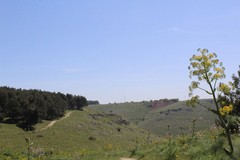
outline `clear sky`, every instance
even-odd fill
[[[227,77],[230,81],[232,74],[237,72],[240,61],[240,0],[234,0],[127,0],[0,0],[0,85],[26,89],[37,89],[82,95],[91,100],[98,100],[102,103],[159,99],[166,98],[178,98],[182,100],[188,99],[188,86],[190,82],[188,75],[189,58],[200,48],[207,48],[211,52],[216,52],[226,68]]]

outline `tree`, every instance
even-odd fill
[[[68,105],[68,108],[71,109],[76,109],[74,108],[76,105],[76,103],[75,103],[73,95],[69,94],[67,94],[66,97]]]
[[[73,96],[70,94],[65,95],[59,92],[55,93],[45,91],[37,90],[25,90],[6,87],[0,87],[0,121],[5,119],[10,121],[20,127],[26,130],[32,130],[35,124],[42,120],[50,120],[58,118],[64,115],[65,109],[81,109],[82,107],[87,105],[87,101],[85,97],[81,96]]]
[[[0,121],[4,119],[5,115],[5,110],[8,99],[8,95],[5,89],[1,90],[0,91]]]
[[[229,123],[229,127],[232,133],[239,132],[240,132],[240,118],[239,120],[240,114],[240,67],[239,65],[239,70],[237,75],[234,75],[232,76],[233,82],[230,82],[230,87],[228,87],[228,89],[229,91],[222,93],[224,94],[219,96],[219,100],[221,104],[227,106],[231,106],[232,108],[232,109],[231,113],[227,114],[224,111],[224,110],[221,111],[224,116],[224,117]],[[228,108],[226,107],[224,108],[226,108],[225,110]]]
[[[77,109],[82,109],[82,107],[87,106],[87,101],[85,97],[81,96],[75,96],[74,99],[75,103],[77,107]]]
[[[88,105],[95,105],[100,104],[98,100],[89,100],[87,101]]]
[[[37,107],[36,106],[36,111],[39,117],[38,117],[40,122],[41,120],[46,119],[47,115],[47,104],[45,100],[44,99],[44,93],[39,95],[38,95],[35,100],[35,102],[34,102]]]
[[[39,119],[39,116],[36,108],[38,107],[34,104],[30,104],[32,105],[28,106],[28,108],[24,110],[23,117],[18,124],[19,127],[27,131],[31,130],[35,130],[34,129],[33,125],[37,124]]]
[[[22,117],[22,109],[20,104],[16,97],[13,97],[8,101],[6,111],[8,117],[9,117],[14,121],[12,122],[17,121]]]
[[[234,91],[230,92],[230,97],[231,101],[235,104],[234,107],[235,105],[235,110],[234,110],[236,115],[240,116],[240,67],[239,65],[239,69],[237,75],[238,76],[234,75],[232,77],[233,81],[232,86],[233,84],[233,90]]]
[[[189,68],[190,72],[190,77],[191,79],[195,78],[194,82],[193,80],[189,87],[189,91],[190,91],[189,95],[191,98],[191,100],[187,101],[188,106],[189,105],[194,106],[197,104],[208,109],[218,116],[218,118],[219,122],[225,131],[227,137],[228,143],[230,149],[228,149],[224,148],[225,152],[227,153],[229,157],[233,158],[234,149],[233,147],[230,130],[229,122],[227,118],[226,119],[226,115],[228,115],[232,112],[233,108],[233,104],[225,105],[221,103],[221,98],[220,100],[221,95],[226,94],[228,95],[231,89],[229,85],[220,82],[218,81],[225,78],[225,72],[224,74],[225,69],[223,66],[222,62],[220,62],[217,58],[217,54],[215,53],[208,53],[208,49],[198,49],[199,55],[193,55],[190,60],[190,64]],[[200,103],[198,99],[200,99],[198,95],[194,96],[192,92],[196,89],[198,89],[202,90],[213,97],[214,105],[215,105],[215,109],[210,108]],[[202,83],[205,81],[209,88],[208,89],[202,88]]]

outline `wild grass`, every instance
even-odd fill
[[[212,128],[204,131],[200,131],[201,121],[196,121],[194,133],[193,132],[193,119],[197,117],[196,115],[202,116],[208,116],[206,110],[188,111],[183,101],[173,105],[155,110],[151,110],[143,103],[128,104],[126,108],[117,108],[121,105],[112,106],[105,110],[103,106],[90,107],[82,111],[73,111],[70,117],[58,121],[51,127],[45,130],[40,130],[50,123],[48,120],[35,126],[36,130],[32,132],[26,132],[11,124],[0,124],[0,160],[27,160],[29,154],[28,149],[29,145],[25,142],[25,137],[28,137],[31,145],[30,156],[32,160],[120,160],[121,157],[130,157],[135,159],[148,160],[215,160],[227,160],[229,159],[222,148],[227,146],[226,140],[223,136],[223,130],[216,128]],[[160,137],[156,134],[145,130],[135,125],[137,121],[140,126],[148,125],[152,125],[149,130],[154,128],[161,129],[162,134]],[[234,134],[233,139],[234,145],[236,149],[235,153],[235,157],[240,157],[240,137]],[[133,114],[132,123],[128,124],[123,121]],[[213,123],[214,119],[208,118],[209,125]],[[120,113],[126,117],[122,117],[114,114],[116,112]],[[157,121],[157,115],[164,120]],[[143,122],[138,120],[143,117],[146,119]],[[169,123],[169,135],[166,134],[168,126]],[[143,113],[137,112],[138,106]],[[179,126],[183,126],[186,130],[181,130]],[[127,109],[132,106],[128,114]],[[176,130],[173,129],[174,123],[176,126]],[[108,110],[108,114],[102,112]]]
[[[151,132],[162,136],[166,135],[167,130],[169,125],[171,134],[176,135],[180,134],[183,132],[188,132],[190,126],[192,126],[192,121],[196,119],[196,131],[205,130],[210,128],[214,123],[216,116],[212,115],[212,113],[205,108],[196,106],[195,108],[188,107],[186,104],[186,101],[181,101],[170,105],[154,109],[149,108],[150,102],[137,102],[127,103],[115,104],[99,105],[91,106],[89,107],[102,112],[109,113],[114,113],[120,115],[124,117],[133,123]],[[201,100],[204,105],[211,107],[213,106],[213,102],[209,99]]]
[[[148,132],[138,127],[131,124],[120,124],[121,117],[114,115],[108,115],[89,109],[86,111],[74,111],[71,116],[56,123],[51,127],[45,130],[40,130],[49,124],[49,121],[45,121],[41,124],[36,125],[36,130],[32,132],[26,132],[11,124],[0,124],[0,159],[19,159],[19,157],[28,157],[28,146],[25,141],[25,137],[27,137],[33,142],[31,150],[32,157],[46,159],[58,159],[66,157],[66,159],[74,158],[79,159],[85,157],[90,157],[98,155],[98,157],[102,157],[105,159],[123,152],[128,146],[135,145],[137,139],[143,139],[148,136]],[[152,138],[157,139],[159,138],[151,136]],[[93,115],[97,116],[94,119]]]

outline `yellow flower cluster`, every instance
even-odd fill
[[[222,73],[223,71],[223,69],[221,68],[216,68],[218,67],[214,68],[215,71],[219,73],[219,72]]]
[[[219,109],[220,114],[223,116],[227,115],[232,112],[233,108],[233,106],[231,105],[227,106],[225,106]]]
[[[213,75],[214,80],[215,79],[219,79],[221,76],[221,75],[217,73]]]
[[[219,90],[226,94],[230,94],[229,93],[231,89],[227,84],[221,83],[219,87]]]
[[[212,67],[210,66],[212,65],[210,60],[205,60],[200,64],[203,66],[206,68]]]
[[[195,62],[191,62],[192,67],[195,68],[199,66],[199,63]]]
[[[210,60],[211,59],[214,58],[214,54],[210,53],[208,56]]]
[[[202,56],[193,55],[192,59],[197,61],[201,61],[202,60]]]

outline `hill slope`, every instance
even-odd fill
[[[159,137],[129,122],[121,116],[114,114],[113,111],[126,116],[133,122],[143,127],[154,131],[153,128],[161,127],[164,128],[166,121],[173,123],[170,127],[171,132],[173,132],[173,124],[183,124],[191,120],[191,117],[200,116],[210,114],[200,108],[193,109],[185,108],[185,102],[179,102],[168,106],[154,109],[149,108],[147,103],[138,103],[109,105],[108,107],[100,106],[93,106],[82,111],[70,111],[66,113],[67,117],[53,121],[46,121],[36,126],[35,132],[26,132],[11,124],[4,124],[0,123],[0,159],[7,160],[27,160],[27,150],[28,146],[25,141],[25,137],[28,137],[33,144],[30,148],[31,156],[36,160],[120,160],[129,156],[133,160],[137,159],[148,160],[183,159],[189,160],[210,159],[229,159],[222,148],[222,145],[226,146],[226,140],[222,135],[221,130],[215,129],[194,134],[182,134],[176,137],[166,136]],[[240,157],[240,152],[237,150],[240,146],[240,138],[236,134],[233,138],[234,146],[236,147],[236,157]],[[112,113],[104,113],[100,110],[107,110]],[[203,102],[209,105],[211,101],[205,100]],[[156,121],[161,115],[164,120]],[[211,119],[208,124],[212,124]],[[208,121],[199,121],[203,123]],[[48,128],[49,124],[53,124]]]
[[[117,104],[99,105],[91,106],[89,107],[102,112],[108,113],[112,113],[120,115],[124,117],[133,123],[138,125],[145,129],[149,130],[149,131],[159,135],[165,135],[168,130],[168,125],[170,130],[171,134],[180,134],[183,130],[183,132],[187,132],[192,125],[193,120],[196,120],[196,131],[207,129],[214,123],[215,116],[209,111],[201,106],[197,106],[193,108],[187,106],[185,101],[180,101],[182,102],[177,102],[163,107],[159,107],[155,109],[148,107],[152,104],[149,102],[145,102],[125,103]],[[213,106],[212,100],[201,100],[201,104],[202,103],[209,107]],[[181,131],[180,127],[183,129]]]
[[[66,157],[66,159],[71,159],[68,157],[81,157],[85,155],[91,156],[98,155],[98,159],[106,159],[108,151],[115,151],[116,157],[123,155],[122,150],[126,150],[130,147],[135,145],[137,141],[145,141],[149,134],[148,132],[138,127],[131,124],[120,116],[113,114],[106,114],[89,109],[82,111],[71,111],[70,116],[55,122],[51,127],[45,128],[52,121],[46,121],[36,126],[36,130],[33,132],[26,132],[11,124],[4,124],[0,123],[0,155],[0,159],[3,159],[9,156],[16,159],[20,156],[26,156],[27,148],[27,144],[24,137],[28,137],[33,144],[32,148],[34,153],[38,157],[42,152],[44,156],[49,155],[48,159],[54,158],[52,156]],[[151,135],[151,139],[159,139]]]

